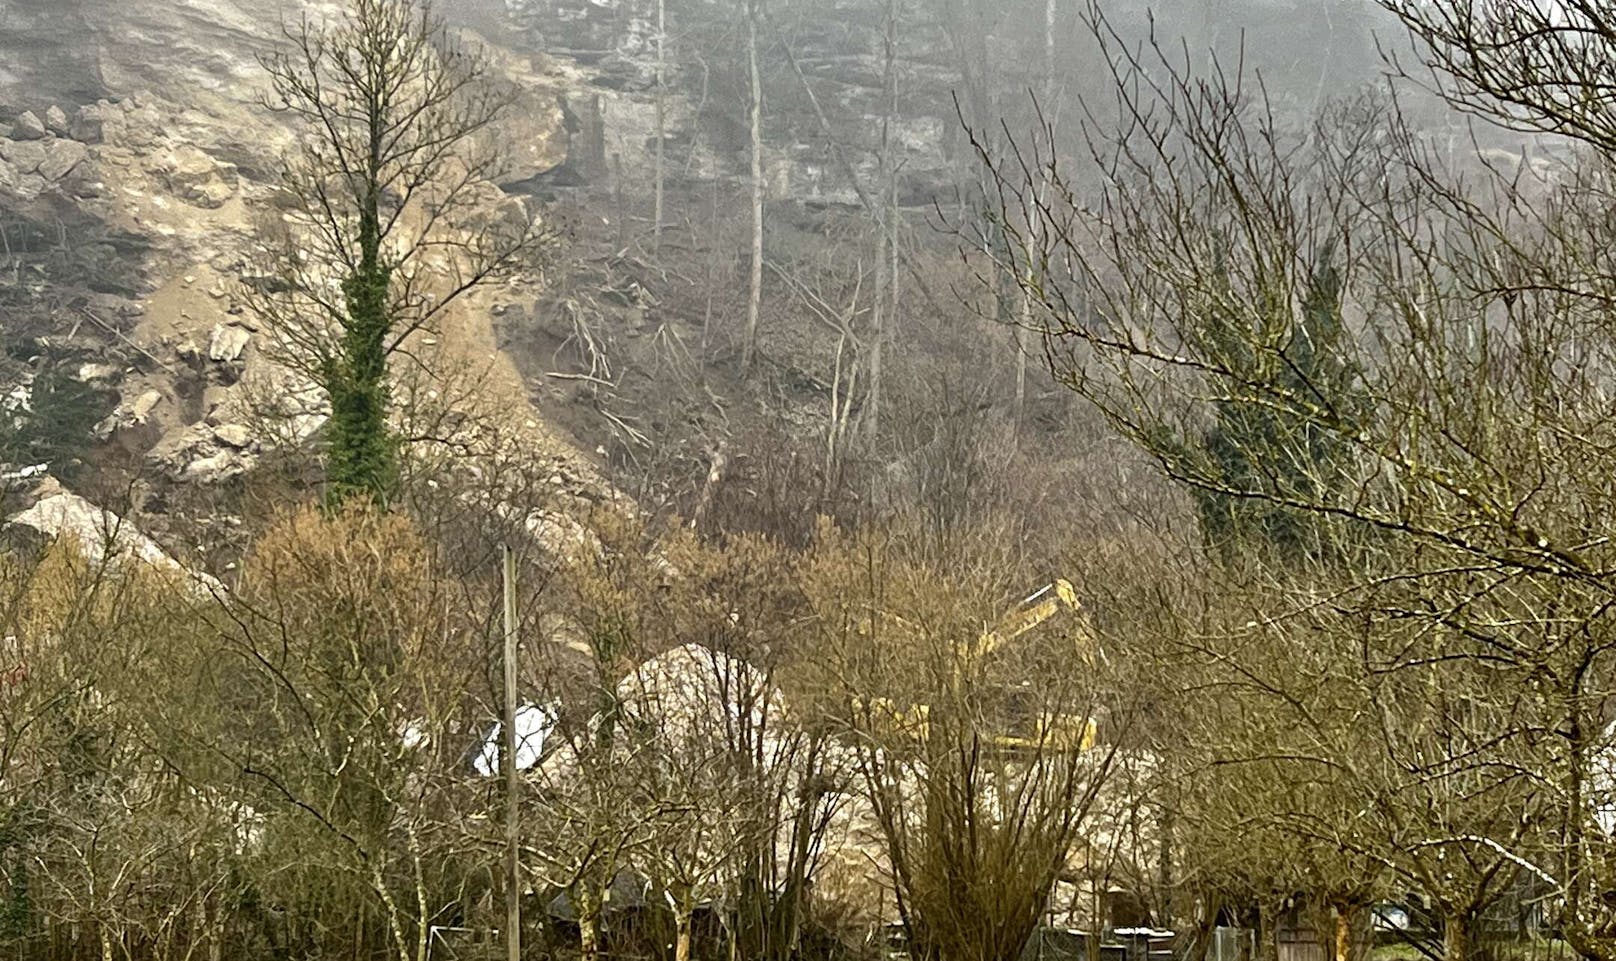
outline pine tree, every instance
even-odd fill
[[[1266,330],[1255,329],[1233,312],[1213,307],[1204,326],[1201,349],[1248,387],[1243,396],[1229,396],[1214,402],[1213,424],[1181,451],[1189,471],[1198,474],[1195,493],[1202,530],[1209,543],[1224,553],[1272,550],[1280,560],[1325,559],[1340,551],[1339,532],[1317,514],[1291,505],[1320,503],[1340,483],[1345,455],[1340,425],[1353,419],[1355,368],[1343,359],[1342,280],[1328,246],[1316,260],[1297,308],[1262,312]]]

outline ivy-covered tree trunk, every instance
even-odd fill
[[[1236,380],[1265,384],[1290,400],[1281,404],[1253,400],[1238,393],[1214,403],[1216,419],[1208,430],[1176,452],[1176,468],[1192,479],[1203,531],[1209,542],[1227,556],[1240,556],[1257,546],[1284,563],[1331,558],[1337,549],[1331,529],[1314,515],[1288,505],[1328,499],[1341,477],[1344,448],[1338,436],[1316,423],[1312,406],[1330,409],[1339,420],[1351,420],[1360,399],[1355,395],[1357,371],[1342,356],[1342,281],[1328,248],[1318,258],[1293,315],[1289,303],[1268,309],[1271,316],[1256,308],[1231,309],[1222,303],[1211,303],[1197,336],[1209,359]]]
[[[389,299],[392,268],[383,261],[379,179],[383,130],[380,104],[371,106],[370,161],[359,218],[359,265],[342,283],[347,312],[342,349],[327,376],[332,408],[329,475],[331,499],[338,504],[356,496],[366,496],[385,507],[397,480],[396,446],[386,423],[389,395],[386,373],[387,349],[386,338],[393,325]]]
[[[390,327],[387,301],[391,270],[381,262],[372,239],[366,237],[362,264],[343,284],[348,313],[342,355],[333,362],[327,385],[332,407],[329,474],[332,500],[340,503],[358,494],[386,504],[397,478],[396,448],[386,422],[389,394],[386,376],[385,338]],[[368,223],[363,229],[375,233]]]

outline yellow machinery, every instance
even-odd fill
[[[1083,611],[1072,584],[1059,577],[1028,596],[995,626],[964,647],[955,666],[956,683],[981,658],[988,656],[1063,612],[1082,619]],[[1058,750],[1088,750],[1096,741],[1096,725],[1092,717],[1038,712],[1031,720],[1033,729],[1020,733],[1000,733],[984,738],[990,745],[1010,751],[1050,748]],[[916,703],[904,708],[885,698],[876,698],[870,704],[871,714],[879,717],[882,725],[918,740],[925,740],[930,734],[930,705]],[[1090,664],[1098,649],[1085,623],[1081,632],[1082,646],[1076,653]]]

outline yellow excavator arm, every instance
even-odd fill
[[[1057,578],[1028,596],[996,625],[968,644],[955,668],[957,678],[961,677],[977,659],[990,655],[1063,612],[1082,617],[1083,610],[1072,584],[1064,578]],[[1096,725],[1091,717],[1043,712],[1033,719],[1033,730],[1023,734],[1002,733],[988,739],[995,746],[1010,750],[1049,748],[1060,750],[1087,750],[1096,743]],[[919,741],[930,736],[930,706],[923,704],[902,705],[886,698],[876,698],[867,703],[869,719],[885,729]],[[1092,633],[1084,623],[1078,632],[1079,656],[1091,663],[1098,650]]]
[[[1072,584],[1064,578],[1058,578],[1026,597],[1016,609],[1002,619],[998,625],[980,637],[972,654],[976,657],[989,656],[1007,643],[1016,639],[1042,624],[1064,610],[1081,615],[1082,609]],[[1085,658],[1092,656],[1085,636],[1085,649],[1082,653]]]

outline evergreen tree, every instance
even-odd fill
[[[1254,325],[1235,311],[1214,305],[1208,312],[1200,347],[1217,363],[1235,373],[1232,382],[1247,385],[1214,403],[1213,424],[1183,448],[1183,457],[1197,476],[1195,495],[1203,532],[1210,544],[1225,553],[1272,550],[1279,560],[1326,559],[1340,551],[1339,532],[1317,514],[1289,505],[1320,503],[1340,483],[1345,456],[1339,424],[1353,420],[1355,368],[1343,358],[1342,278],[1328,246],[1316,260],[1297,309],[1263,310]]]
[[[21,466],[48,463],[52,474],[65,480],[76,478],[83,465],[83,459],[96,442],[95,429],[116,404],[116,393],[77,378],[75,369],[80,361],[71,359],[52,363],[38,373],[29,391],[27,406],[10,412],[0,411],[0,463]]]

